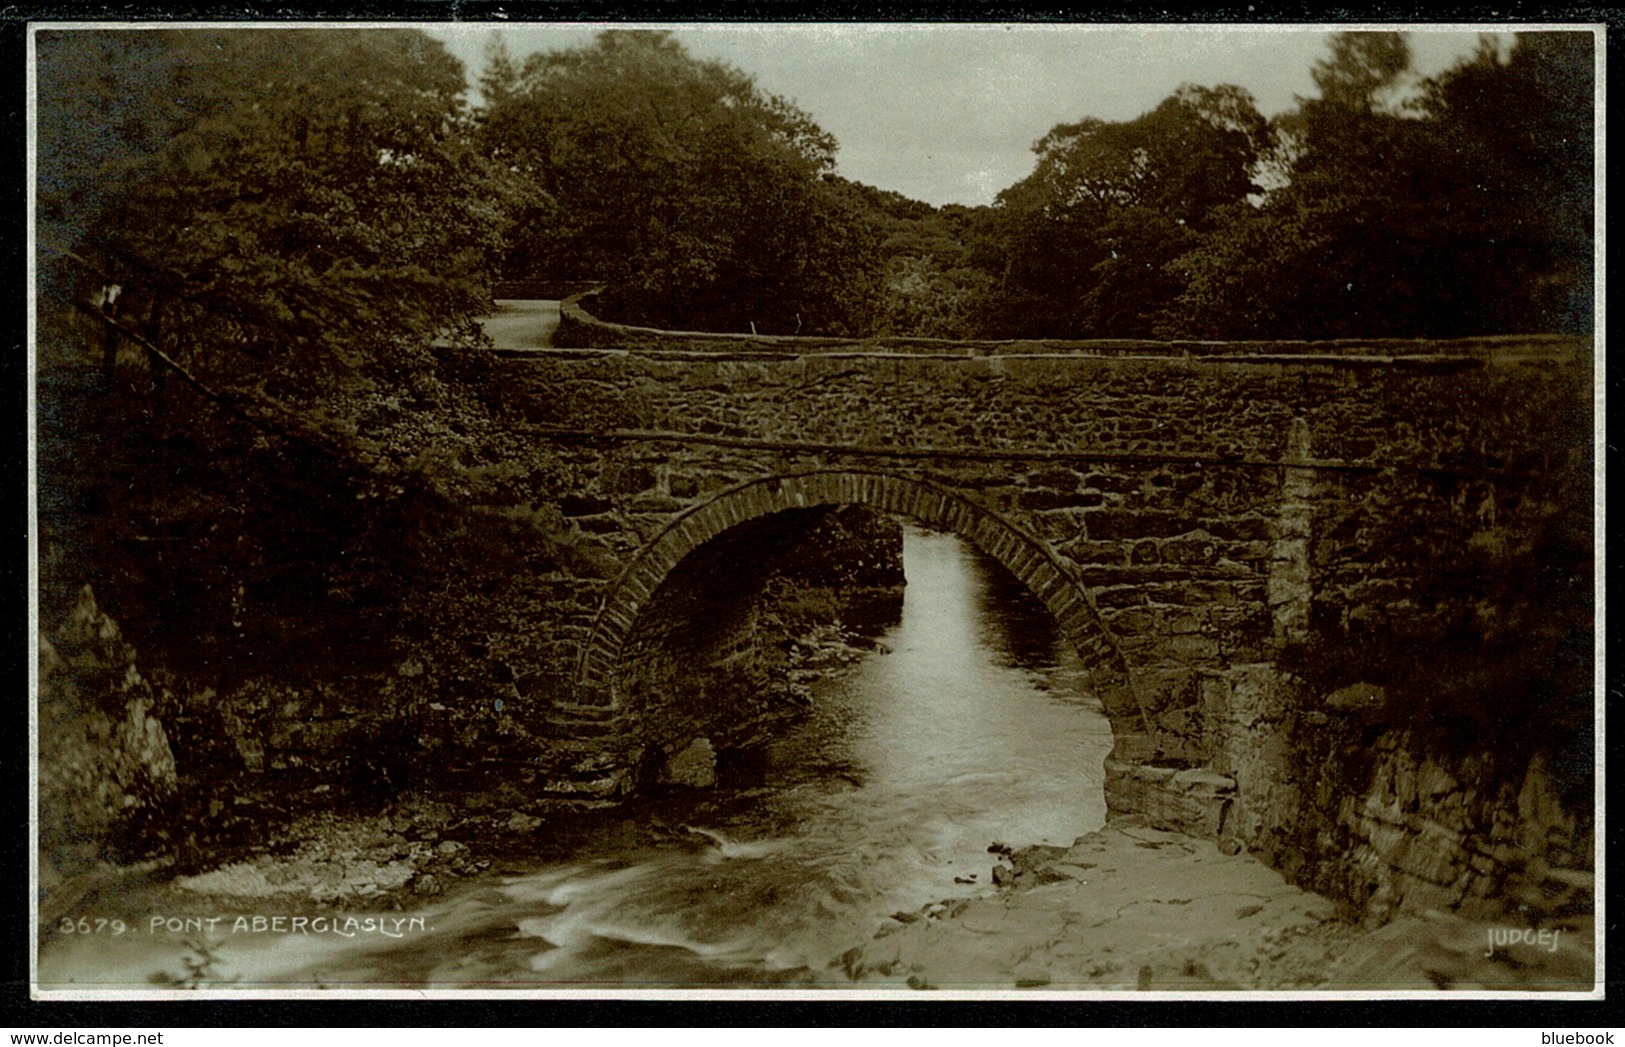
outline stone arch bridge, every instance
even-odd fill
[[[662,629],[679,655],[716,621],[716,592],[738,596],[781,546],[833,507],[860,504],[958,533],[999,561],[1043,603],[1090,669],[1116,736],[1106,775],[1109,808],[1255,847],[1287,847],[1316,786],[1292,751],[1307,733],[1381,699],[1382,669],[1340,655],[1377,641],[1431,643],[1475,600],[1481,550],[1537,532],[1564,497],[1589,506],[1593,351],[1588,338],[1529,336],[1445,342],[1253,343],[956,343],[689,336],[601,325],[568,303],[555,348],[505,354],[485,385],[525,438],[550,443],[574,479],[553,503],[572,536],[574,558],[536,579],[515,579],[534,609],[525,635],[482,637],[514,670],[518,695],[549,710],[550,725],[579,758],[550,784],[561,793],[607,794],[622,789],[634,754],[673,754],[735,712],[702,702],[674,717],[647,708],[627,676]],[[1302,672],[1304,657],[1328,658],[1327,672]]]

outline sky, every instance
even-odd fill
[[[1088,117],[1127,121],[1153,108],[1181,84],[1237,84],[1251,92],[1265,116],[1292,108],[1296,95],[1314,95],[1311,65],[1327,53],[1327,28],[1211,26],[861,25],[743,25],[669,26],[696,57],[722,60],[754,76],[759,88],[794,101],[839,142],[838,169],[843,176],[930,203],[985,204],[1033,169],[1032,144],[1056,124]],[[472,82],[483,66],[486,47],[500,33],[513,57],[587,44],[602,26],[486,24],[425,27],[463,61]],[[1470,29],[1416,26],[1409,29],[1415,70],[1422,76],[1437,73],[1474,48],[1479,34]]]

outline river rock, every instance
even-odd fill
[[[669,758],[659,777],[661,784],[680,785],[695,788],[708,788],[714,785],[716,780],[716,753],[709,740],[702,737],[695,740],[677,754]]]
[[[509,832],[522,833],[533,831],[542,823],[540,818],[524,814],[523,812],[515,812],[505,825]]]

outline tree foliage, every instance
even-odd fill
[[[1133,121],[1084,118],[1056,126],[1035,144],[1035,169],[986,208],[935,208],[834,176],[835,141],[804,112],[726,64],[695,59],[668,32],[612,31],[581,47],[514,59],[498,46],[487,55],[478,120],[464,110],[462,68],[439,44],[415,30],[50,31],[40,34],[39,179],[47,301],[120,285],[119,316],[199,372],[292,395],[339,377],[409,371],[415,348],[484,312],[492,275],[602,281],[612,316],[660,326],[809,333],[1046,336],[1336,337],[1586,328],[1590,319],[1592,199],[1592,35],[1580,32],[1522,33],[1510,51],[1491,43],[1419,88],[1403,33],[1337,33],[1312,73],[1318,94],[1267,123],[1241,88],[1185,86]]]
[[[89,285],[117,283],[119,313],[195,371],[221,381],[257,385],[281,396],[307,393],[334,379],[385,375],[413,362],[412,351],[488,309],[490,280],[515,194],[500,172],[470,147],[461,95],[465,86],[460,62],[417,30],[233,30],[52,31],[39,35],[39,151],[41,232],[55,295],[83,295]]]
[[[1395,89],[1410,66],[1410,51],[1406,37],[1400,33],[1376,31],[1338,33],[1332,38],[1329,45],[1330,55],[1316,62],[1311,75],[1320,93],[1320,105],[1368,115],[1393,104]]]
[[[1247,93],[1236,87],[1203,88],[1186,85],[1149,113],[1120,124],[1092,118],[1057,126],[1035,144],[1035,172],[1000,194],[991,223],[1004,248],[1003,309],[989,319],[995,333],[1007,336],[1148,336],[1161,307],[1180,290],[1165,270],[1168,262],[1191,249],[1218,209],[1241,200],[1257,190],[1251,174],[1267,142],[1267,127]]]
[[[466,409],[470,396],[441,380],[451,370],[430,344],[459,333],[472,345],[471,319],[489,312],[490,282],[519,191],[471,142],[462,67],[436,42],[416,30],[50,30],[38,34],[38,224],[40,251],[39,469],[41,478],[42,607],[63,589],[91,579],[136,636],[209,673],[279,670],[342,673],[387,658],[404,616],[388,603],[417,534],[372,531],[392,501],[437,505],[447,484],[416,465],[433,445],[457,444],[446,404]],[[53,318],[114,284],[123,289],[112,304],[125,343],[178,363],[222,413],[182,390],[150,396],[135,354],[113,359],[113,383],[95,382],[75,352],[83,332]]]
[[[865,225],[831,181],[836,142],[786,99],[759,90],[751,78],[724,63],[696,60],[667,32],[607,31],[586,47],[534,54],[517,66],[501,52],[494,53],[481,82],[485,96],[484,137],[488,151],[533,185],[547,202],[512,245],[507,260],[514,275],[600,279],[608,286],[602,302],[622,319],[657,325],[769,331],[856,331],[861,325],[871,253]]]
[[[992,278],[980,256],[987,244],[983,231],[986,209],[952,205],[939,208],[889,191],[836,177],[835,181],[861,220],[871,229],[870,240],[878,240],[879,280],[871,285],[875,301],[871,321],[873,334],[951,339],[964,337],[978,328],[980,313],[992,292]]]
[[[1397,93],[1410,57],[1401,34],[1340,34],[1314,74],[1321,93],[1280,124],[1286,144],[1277,187],[1257,206],[1234,206],[1221,211],[1212,232],[1169,267],[1185,288],[1159,324],[1161,333],[1222,337],[1442,336],[1589,328],[1590,323],[1592,198],[1590,34],[1579,33],[1522,34],[1504,58],[1491,40],[1406,100]]]

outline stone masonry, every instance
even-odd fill
[[[698,712],[687,737],[640,735],[653,700],[624,677],[644,621],[671,598],[672,571],[697,552],[733,535],[727,570],[748,574],[771,562],[776,537],[743,530],[821,507],[858,504],[956,532],[999,560],[1040,599],[1089,666],[1116,735],[1106,787],[1111,812],[1144,814],[1159,825],[1232,841],[1284,866],[1318,857],[1303,854],[1306,804],[1354,826],[1377,866],[1414,848],[1379,826],[1363,793],[1322,802],[1321,769],[1300,752],[1326,699],[1283,666],[1293,650],[1370,634],[1436,636],[1476,600],[1467,551],[1485,534],[1533,534],[1554,490],[1589,488],[1593,348],[1586,338],[1531,336],[1425,343],[868,343],[633,331],[598,322],[568,302],[555,348],[508,357],[489,381],[490,398],[531,439],[550,442],[585,481],[556,504],[595,571],[512,581],[536,613],[531,637],[507,641],[523,695],[545,710],[554,729],[624,747],[622,762],[684,751],[726,707]],[[571,788],[613,792],[620,780],[607,756]],[[1473,870],[1469,824],[1454,836],[1460,870]],[[1513,860],[1476,856],[1504,881]],[[1583,828],[1560,841],[1571,865]]]

